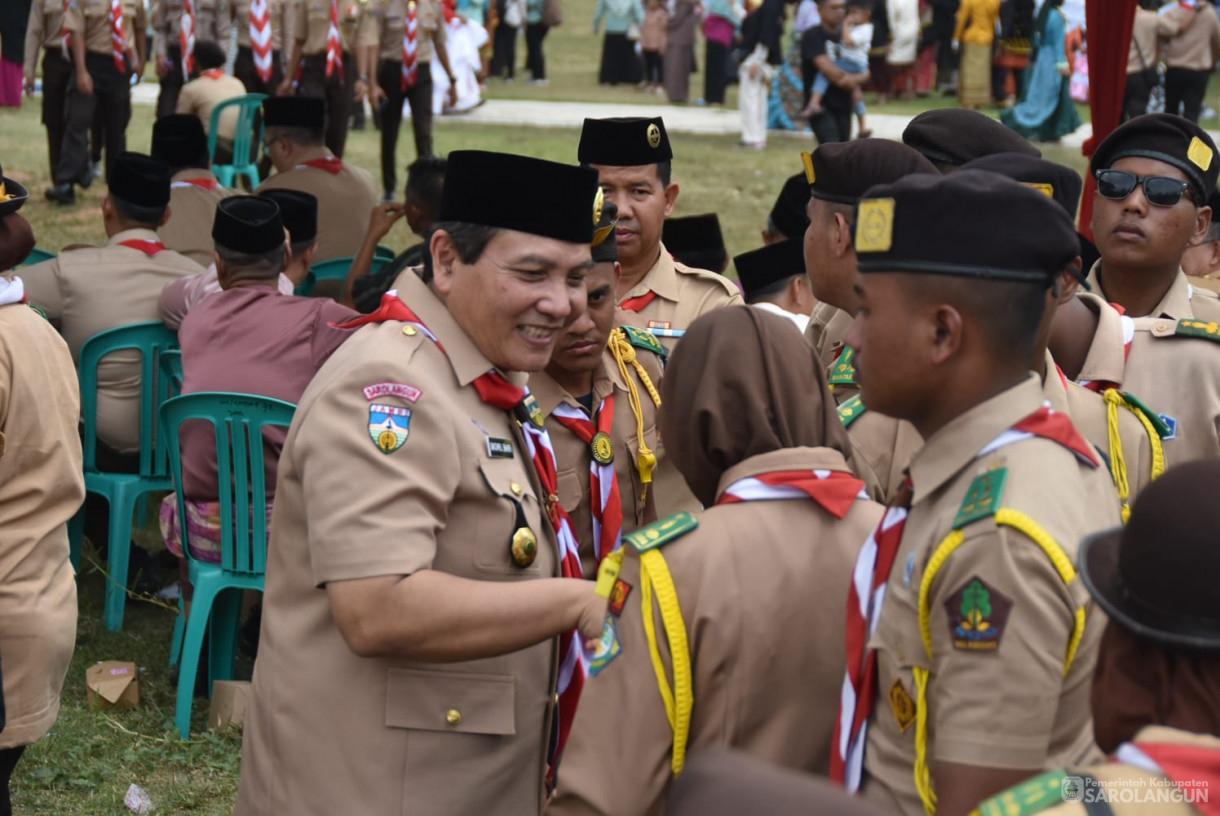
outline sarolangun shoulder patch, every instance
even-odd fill
[[[1065,769],[1059,769],[1038,775],[981,803],[978,808],[979,816],[1031,816],[1068,801],[1074,801],[1076,797],[1068,798],[1072,792],[1065,788],[1070,779]]]
[[[627,541],[637,552],[642,553],[662,546],[697,528],[698,522],[691,513],[683,511],[647,526],[636,530],[624,537]]]
[[[852,423],[866,412],[867,408],[863,403],[859,395],[855,395],[846,401],[838,407],[839,416],[845,429],[850,427]]]
[[[1170,427],[1160,415],[1156,413],[1135,396],[1129,393],[1120,391],[1119,394],[1123,399],[1133,410],[1137,411],[1149,420],[1159,437],[1162,439],[1168,438],[1172,432]]]
[[[660,356],[664,361],[667,357],[669,351],[657,340],[653,334],[647,331],[624,325],[616,329],[623,332],[629,342],[632,346],[650,351]]]
[[[962,651],[997,651],[1013,605],[1011,600],[976,575],[968,580],[949,596],[945,603],[951,640],[955,649]]]
[[[854,367],[854,349],[849,346],[844,348],[834,365],[828,383],[832,388],[837,385],[857,386],[856,373]]]
[[[1177,324],[1174,336],[1181,336],[1205,338],[1220,343],[1220,323],[1214,322],[1189,319],[1180,319]]]
[[[392,453],[401,447],[408,439],[411,414],[411,410],[402,407],[377,403],[369,405],[368,428],[369,436],[375,445],[385,454]]]
[[[952,524],[952,529],[956,530],[978,520],[993,516],[999,508],[1007,472],[1007,467],[1001,467],[986,472],[976,477],[969,486],[964,500]]]

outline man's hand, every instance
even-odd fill
[[[593,648],[600,639],[603,629],[608,606],[608,599],[598,596],[595,591],[596,581],[581,581],[588,586],[588,596],[585,600],[580,611],[577,628],[587,648]]]
[[[1061,64],[1058,66],[1058,70],[1061,75],[1066,78],[1071,76],[1071,68],[1066,64]]]
[[[368,87],[368,83],[363,78],[358,78],[354,84],[353,93],[353,99],[356,101],[362,101],[365,97]]]
[[[28,76],[24,78],[24,90],[28,98],[29,97],[33,97],[35,89],[35,76]]]
[[[370,86],[369,93],[369,99],[370,103],[375,110],[385,103],[387,95],[382,87],[374,81]]]
[[[371,212],[366,240],[372,239],[375,243],[380,241],[390,230],[396,222],[405,216],[405,203],[386,202],[376,205]]]
[[[456,108],[458,97],[456,85],[452,77],[450,79],[450,83],[447,94],[448,103],[451,108]]]
[[[285,78],[275,90],[275,95],[280,96],[287,96],[291,95],[292,91],[293,78],[290,76]]]
[[[156,65],[156,71],[159,79],[164,79],[172,68],[172,62],[167,59],[158,59]]]
[[[87,70],[82,69],[77,71],[76,78],[76,86],[77,92],[85,96],[92,96],[94,89],[92,79]]]
[[[136,85],[143,81],[145,67],[145,63],[137,58],[133,68]]]

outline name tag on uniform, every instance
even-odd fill
[[[514,457],[514,448],[511,440],[489,436],[487,439],[487,449],[489,457],[496,458],[508,458],[510,459]]]

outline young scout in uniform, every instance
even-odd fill
[[[564,327],[585,308],[597,179],[589,170],[506,154],[459,151],[450,154],[443,205],[423,274],[403,273],[397,290],[325,364],[302,396],[280,460],[253,702],[245,730],[237,816],[269,816],[289,813],[454,814],[539,815],[548,794],[544,778],[584,678],[578,655],[581,640],[598,636],[608,603],[581,574],[571,526],[557,501],[551,445],[522,373],[544,368]],[[488,186],[525,192],[509,206],[487,192]]]
[[[1047,773],[982,803],[980,816],[1082,816],[1089,814],[1192,816],[1216,812],[1215,791],[1220,782],[1220,620],[1216,615],[1220,602],[1215,576],[1220,566],[1214,544],[1220,516],[1213,489],[1220,479],[1220,462],[1213,460],[1176,467],[1138,499],[1127,527],[1094,534],[1080,548],[1080,573],[1085,586],[1109,619],[1102,637],[1093,684],[1092,708],[1096,741],[1114,760],[1105,764]]]
[[[451,105],[456,103],[456,86],[446,46],[446,27],[439,0],[372,0],[366,13],[372,18],[378,37],[378,43],[368,47],[361,55],[361,73],[370,77],[369,100],[375,110],[381,110],[381,164],[384,199],[392,202],[398,183],[396,149],[405,100],[410,106],[412,127],[417,157],[433,156],[433,90],[431,62],[435,56],[449,79]]]
[[[671,181],[672,152],[662,118],[634,118],[585,119],[578,149],[579,162],[597,169],[605,198],[618,206],[619,218],[616,233],[622,275],[618,290],[619,308],[636,313],[642,327],[680,333],[697,316],[730,303],[741,303],[740,295],[733,283],[715,272],[690,268],[674,260],[661,241],[663,222],[671,215],[679,193],[679,186]],[[674,336],[662,337],[663,344],[672,349]]]
[[[165,247],[155,231],[170,218],[170,167],[160,160],[134,153],[123,153],[116,160],[109,176],[108,196],[102,202],[102,217],[109,240],[105,246],[73,249],[47,261],[23,269],[23,277],[30,300],[43,309],[49,319],[58,323],[75,359],[84,343],[99,332],[134,323],[159,319],[156,305],[163,286],[174,279],[203,272],[201,265]],[[140,378],[138,353],[116,352],[98,370],[98,440],[120,454],[138,451]]]
[[[1032,143],[995,119],[973,110],[962,108],[947,108],[926,111],[917,115],[908,123],[902,135],[902,142],[921,153],[943,173],[953,172],[974,159],[997,153],[1018,153],[1039,158],[1041,153]]]
[[[665,460],[656,433],[665,350],[648,332],[619,324],[621,314],[614,306],[618,272],[614,227],[617,211],[613,203],[607,203],[596,231],[592,251],[594,265],[587,278],[587,310],[563,331],[545,371],[532,373],[529,385],[548,424],[556,456],[560,502],[572,519],[585,575],[595,575],[603,557],[620,546],[622,536],[657,519],[656,491],[652,489],[653,475]],[[691,496],[685,508],[699,507]]]
[[[239,79],[222,71],[226,57],[219,44],[202,40],[195,45],[195,72],[192,79],[181,88],[178,98],[175,113],[192,115],[199,119],[206,132],[210,131],[212,115],[215,108],[225,101],[245,95],[246,89]],[[237,109],[230,108],[223,111],[219,121],[217,137],[217,160],[221,163],[231,162],[233,158],[232,152],[239,116]]]
[[[310,193],[318,199],[318,246],[316,261],[355,256],[359,250],[366,230],[370,211],[379,201],[371,176],[365,170],[342,162],[323,143],[325,102],[319,97],[277,97],[263,102],[266,150],[277,172],[261,184],[258,191],[288,188]]]
[[[280,96],[291,94],[299,76],[299,93],[304,96],[324,98],[325,102],[325,144],[336,157],[343,157],[353,99],[363,99],[368,86],[368,76],[360,75],[356,55],[363,49],[377,46],[377,33],[371,17],[366,16],[367,0],[298,0],[294,27],[291,33],[292,44],[285,75],[277,91]],[[338,39],[329,37],[330,30],[338,31]]]
[[[870,190],[857,207],[860,310],[846,338],[855,354],[862,399],[876,410],[909,421],[926,441],[911,461],[907,481],[863,551],[848,594],[847,665],[832,775],[866,797],[906,814],[964,815],[986,797],[1041,770],[1095,756],[1087,700],[1102,621],[1074,573],[1075,549],[1085,535],[1120,523],[1119,506],[1105,464],[1065,415],[1046,404],[1041,383],[1029,370],[1048,290],[1077,256],[1080,244],[1065,210],[1041,193],[997,174],[962,170],[945,177],[915,176]],[[1031,244],[1004,228],[1015,219],[1041,240]]]
[[[237,33],[237,52],[233,68],[233,75],[241,80],[248,93],[275,95],[284,78],[284,47],[294,29],[299,4],[291,0],[229,0],[233,23]]]
[[[95,110],[101,105],[105,149],[106,177],[108,181],[116,157],[126,149],[126,128],[131,116],[131,75],[142,76],[147,24],[144,4],[138,0],[123,0],[115,5],[109,0],[76,0],[69,4],[64,16],[64,30],[68,33],[74,74],[65,103],[65,128],[58,162],[53,175],[54,186],[46,190],[47,198],[61,204],[75,204],[74,183],[85,187],[92,182],[93,172],[90,158],[89,141]]]
[[[788,321],[745,306],[732,306],[697,319],[673,353],[663,389],[662,434],[680,471],[707,511],[677,514],[624,537],[618,578],[606,577],[611,604],[586,686],[550,814],[659,815],[669,780],[681,773],[687,753],[715,746],[733,747],[787,767],[826,774],[837,707],[834,699],[842,684],[845,619],[843,597],[860,546],[881,516],[881,507],[868,500],[846,463],[847,442],[814,355]]]
[[[25,93],[31,98],[34,94],[37,71],[37,56],[43,52],[42,66],[41,121],[47,130],[48,151],[51,175],[55,175],[65,129],[65,111],[66,95],[74,73],[68,39],[64,27],[65,4],[60,0],[35,0],[31,3],[26,32],[23,73]]]
[[[152,0],[152,18],[157,75],[161,84],[157,105],[157,118],[177,112],[180,91],[195,69],[194,65],[183,66],[182,29],[188,2],[193,14],[192,24],[188,29],[188,62],[193,62],[193,48],[196,43],[207,41],[227,48],[230,41],[232,26],[230,0]]]
[[[26,747],[44,736],[53,727],[59,713],[60,695],[74,649],[77,619],[76,581],[69,554],[67,523],[77,512],[84,497],[83,461],[78,432],[80,401],[76,374],[68,348],[49,323],[27,304],[21,279],[0,272],[0,507],[4,508],[0,518],[0,613],[4,621],[0,644],[4,656],[3,689],[6,723],[0,735],[0,811],[11,813],[8,779]],[[5,200],[0,202],[0,270],[12,269],[28,256],[35,242],[31,226],[17,211],[29,197],[25,188],[0,174]]]
[[[815,303],[805,271],[803,241],[799,238],[792,238],[734,257],[734,264],[746,303],[764,311],[779,315],[792,321],[803,335],[807,329],[811,312]]]
[[[200,122],[195,116],[175,114],[157,119],[153,127],[151,155],[168,164],[172,173],[168,220],[156,230],[163,245],[206,267],[212,263],[214,243],[211,237],[211,224],[217,204],[236,192],[221,186],[211,171],[207,148],[207,138]]]

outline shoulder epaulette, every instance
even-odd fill
[[[994,516],[999,508],[1007,473],[1007,467],[999,467],[979,475],[971,482],[962,505],[952,523],[952,529],[956,530],[981,519]]]
[[[867,411],[866,407],[863,403],[859,395],[855,395],[846,401],[838,407],[839,416],[845,429],[850,427],[852,423]]]
[[[663,361],[667,359],[668,351],[656,338],[653,334],[645,330],[625,325],[618,327],[624,334],[631,345],[637,348],[648,350],[660,356]]]
[[[984,801],[977,809],[978,816],[1031,816],[1062,804],[1066,801],[1080,801],[1084,791],[1073,792],[1068,790],[1068,785],[1077,783],[1074,777],[1070,777],[1065,769],[1059,769],[1041,774]]]
[[[855,351],[848,345],[843,350],[833,365],[828,384],[832,388],[837,385],[852,386],[857,386],[855,369],[853,363]]]
[[[690,512],[682,511],[645,527],[635,530],[625,536],[626,541],[639,553],[661,547],[693,530],[698,526],[698,522]]]
[[[1159,437],[1163,439],[1167,438],[1172,431],[1164,419],[1132,394],[1119,391],[1118,393],[1131,408],[1147,418]]]
[[[1177,324],[1174,336],[1198,337],[1211,340],[1220,343],[1220,323],[1191,319],[1180,319]]]

